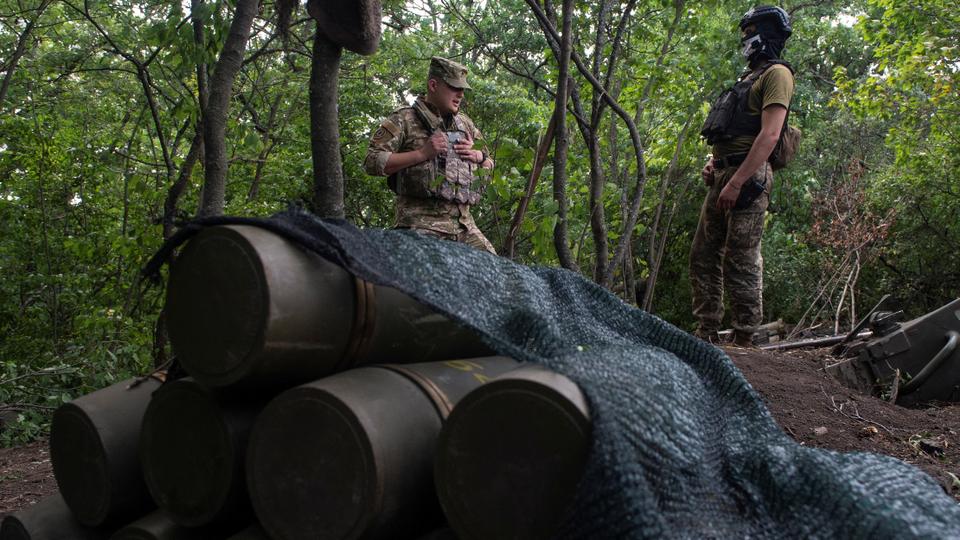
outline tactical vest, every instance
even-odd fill
[[[793,69],[788,62],[781,60],[769,60],[751,72],[742,76],[733,86],[720,94],[713,104],[700,132],[701,136],[705,138],[707,143],[711,145],[740,136],[757,136],[761,130],[761,115],[751,115],[747,113],[748,98],[751,87],[770,67],[777,64],[784,65],[793,73]]]
[[[453,119],[453,130],[446,130],[448,141],[446,153],[441,153],[431,159],[399,171],[388,179],[389,186],[396,194],[420,198],[436,198],[460,204],[471,205],[478,204],[482,194],[471,186],[475,179],[474,171],[477,165],[463,160],[453,148],[453,142],[456,138],[469,135],[465,121],[457,114]],[[415,114],[430,136],[437,128],[428,119],[426,115],[417,107],[418,103],[413,108]]]

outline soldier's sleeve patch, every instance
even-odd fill
[[[372,138],[372,142],[375,144],[382,144],[388,142],[400,134],[400,128],[393,121],[388,118],[383,121],[380,126],[375,132]]]

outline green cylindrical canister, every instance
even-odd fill
[[[138,453],[138,445],[142,419],[152,394],[161,384],[157,378],[149,377],[141,379],[131,379],[94,392],[59,407],[53,414],[49,444],[53,471],[62,496],[79,521],[89,526],[131,519],[148,511],[154,507],[142,478]]]
[[[504,356],[404,365],[374,366],[351,370],[289,390],[273,400],[259,416],[250,439],[247,474],[251,497],[257,516],[270,537],[278,540],[324,538],[351,539],[408,538],[439,525],[442,519],[431,481],[435,442],[444,418],[462,396],[494,377],[518,366],[515,361]]]
[[[270,538],[262,528],[258,525],[253,525],[229,537],[227,540],[270,540]]]
[[[140,452],[144,478],[155,501],[175,523],[190,527],[248,519],[250,510],[243,471],[248,437],[255,416],[265,405],[267,399],[237,395],[225,396],[188,378],[167,383],[157,391],[144,416],[140,444]]]
[[[171,269],[167,300],[168,327],[171,343],[184,368],[201,383],[214,386],[240,385],[287,386],[303,383],[350,367],[379,362],[405,363],[492,354],[474,334],[396,290],[361,281],[338,266],[300,248],[277,235],[255,226],[210,227],[191,239]]]
[[[418,540],[458,540],[458,538],[451,528],[447,526],[445,526],[430,532],[418,538]]]
[[[176,523],[162,510],[157,510],[127,525],[116,532],[109,540],[213,540],[225,538],[248,522],[244,521],[239,525],[229,524],[222,527],[206,527],[194,528],[186,527]]]
[[[5,517],[0,525],[0,540],[103,540],[109,537],[109,532],[99,528],[93,528],[82,525],[74,516],[59,493],[48,497],[29,507]]]
[[[591,433],[589,410],[585,397],[575,383],[563,376],[538,366],[525,366],[509,373],[471,392],[457,404],[439,436],[435,466],[436,491],[449,522],[461,540],[498,539],[544,539],[552,537],[560,519],[572,501],[585,464]]]

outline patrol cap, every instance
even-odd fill
[[[461,64],[445,58],[433,56],[431,59],[429,70],[429,77],[439,77],[451,86],[460,89],[471,89],[470,85],[466,82],[467,68]]]

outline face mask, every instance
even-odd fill
[[[749,60],[750,57],[758,50],[762,48],[762,40],[760,34],[756,34],[753,36],[740,41],[743,46],[741,53],[744,58]]]

